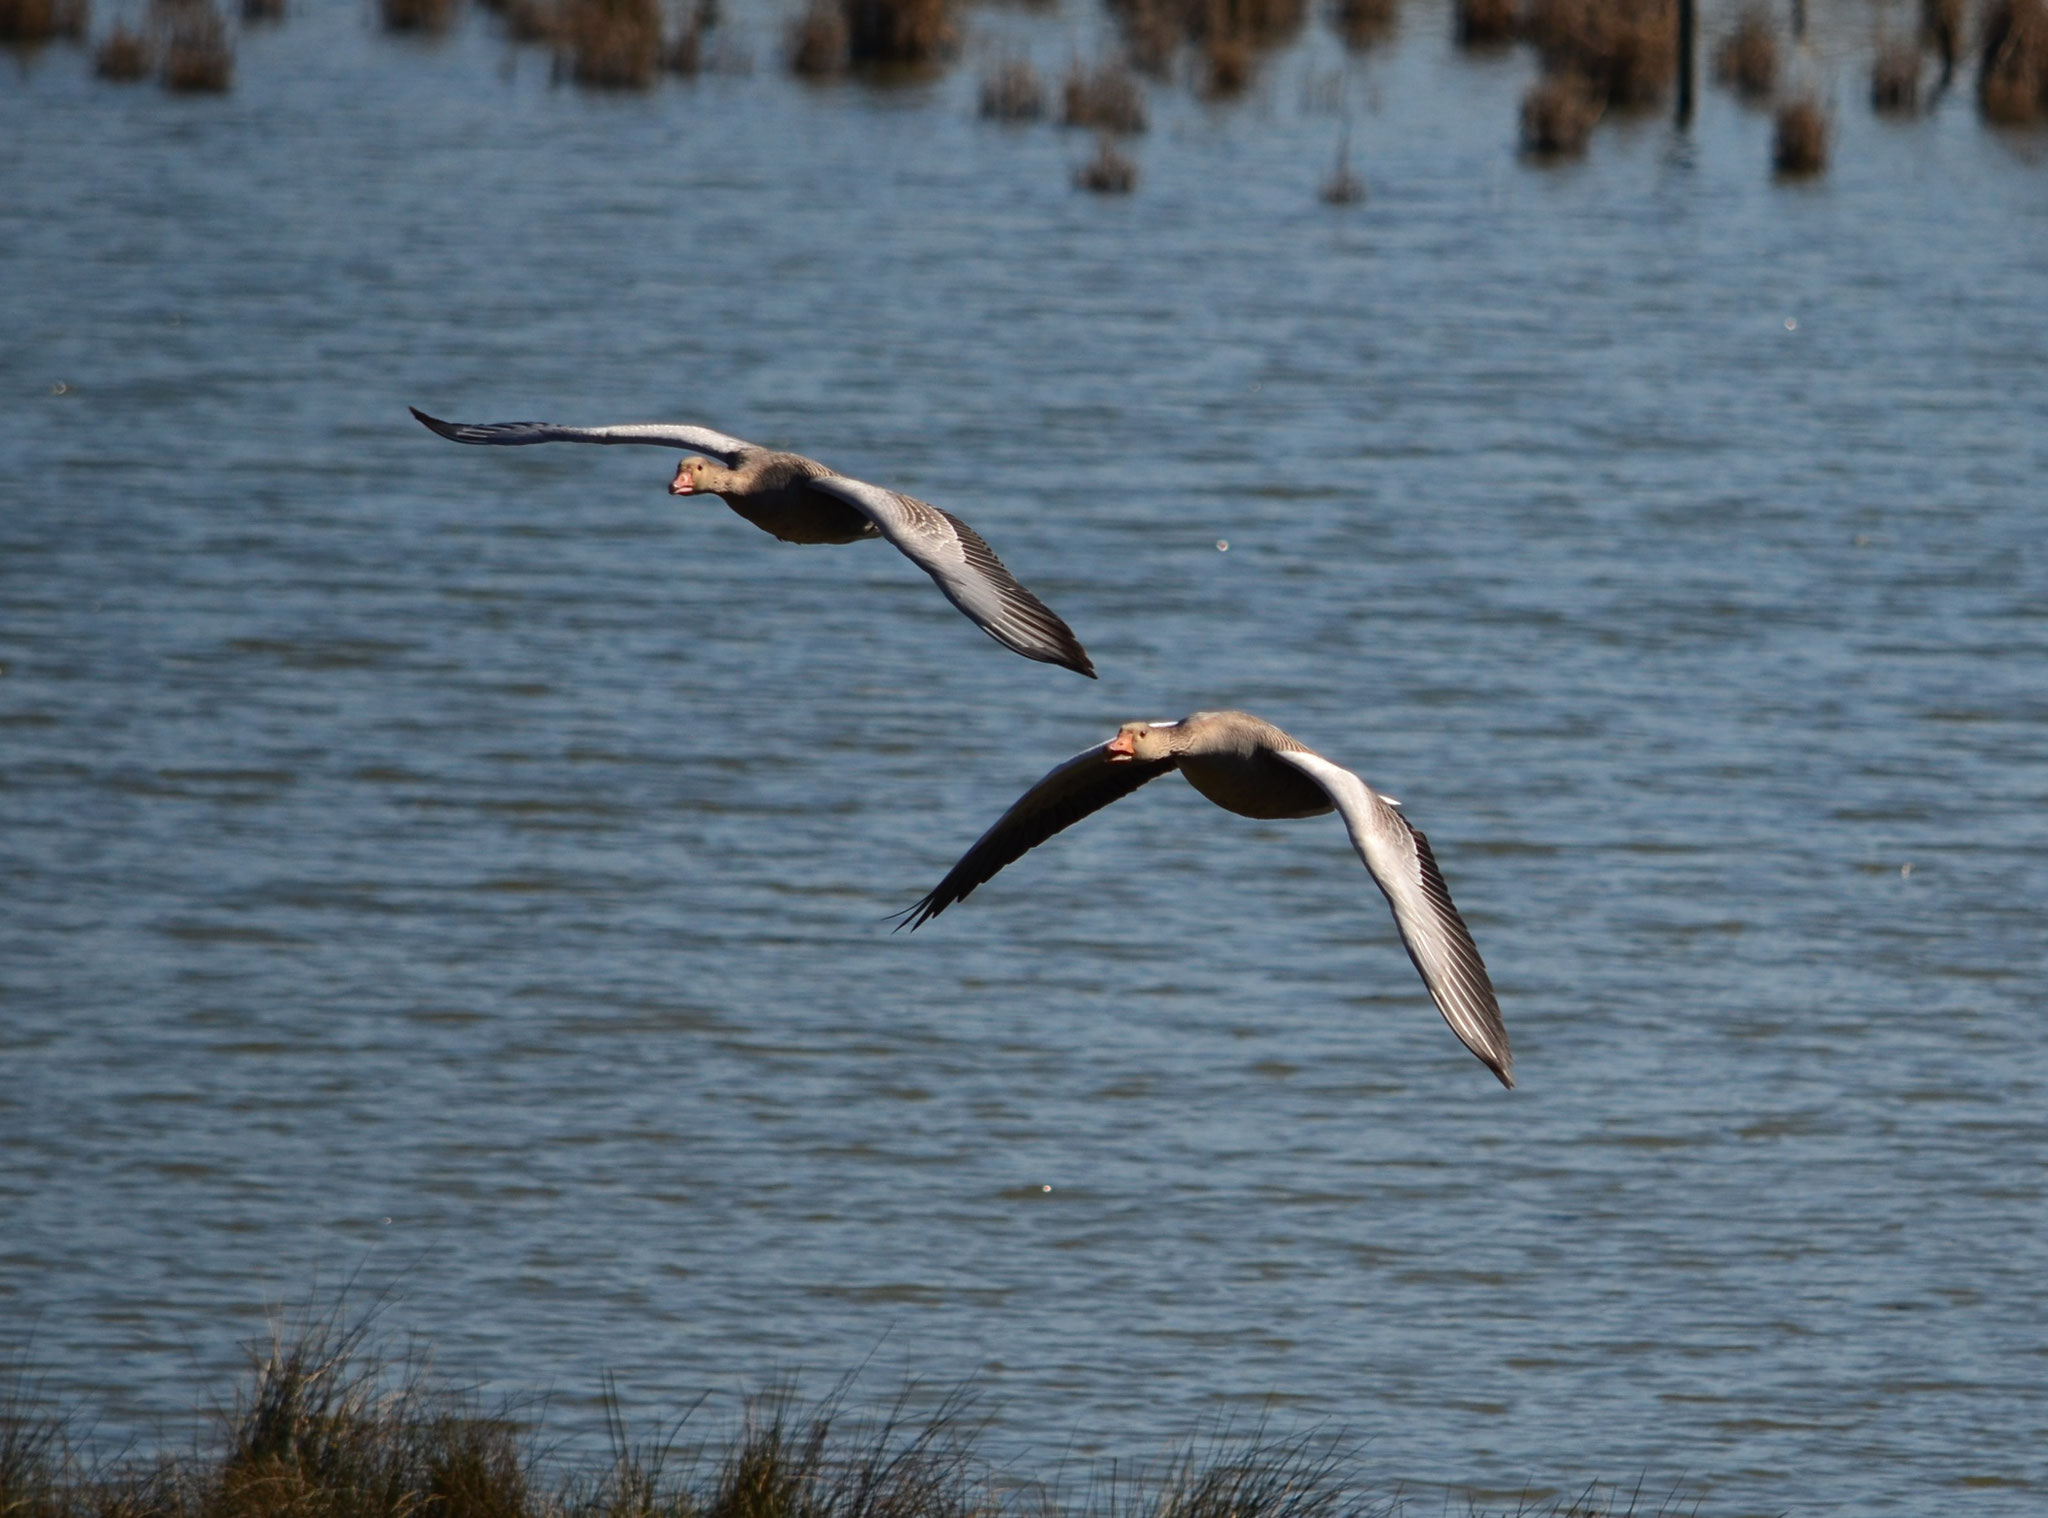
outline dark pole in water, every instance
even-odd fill
[[[1696,16],[1696,0],[1678,0],[1677,87],[1676,123],[1681,128],[1689,128],[1694,112],[1694,67]]]

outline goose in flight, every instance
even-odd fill
[[[1445,886],[1425,836],[1406,821],[1392,799],[1376,792],[1357,775],[1313,752],[1276,726],[1242,711],[1199,711],[1176,722],[1126,722],[1114,737],[1067,760],[1040,779],[989,828],[931,892],[905,913],[898,927],[923,925],[1051,836],[1177,767],[1196,791],[1228,811],[1258,819],[1295,819],[1339,811],[1360,858],[1391,906],[1403,943],[1442,1015],[1457,1037],[1508,1087],[1514,1086],[1509,1041],[1485,965]]]
[[[410,408],[420,423],[444,438],[461,443],[514,446],[563,441],[602,444],[636,444],[687,450],[668,489],[672,495],[717,494],[742,518],[783,541],[821,545],[882,536],[933,578],[950,602],[992,638],[1029,659],[1060,665],[1095,679],[1092,660],[1066,623],[1014,578],[985,542],[969,525],[947,512],[901,493],[836,474],[823,464],[797,454],[773,451],[707,428],[684,424],[634,424],[587,428],[528,422],[474,425],[447,422]]]

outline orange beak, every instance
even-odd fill
[[[1134,739],[1130,734],[1121,732],[1106,745],[1106,753],[1114,758],[1129,760],[1135,757]]]

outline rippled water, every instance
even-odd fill
[[[1410,6],[1399,46],[1349,69],[1325,37],[1283,55],[1235,110],[1159,95],[1134,198],[1075,194],[1076,138],[973,122],[974,63],[922,87],[801,89],[772,68],[773,15],[742,16],[759,69],[620,99],[560,89],[476,22],[439,46],[387,42],[355,6],[309,4],[243,44],[235,94],[204,102],[97,86],[74,52],[16,64],[0,95],[0,1034],[0,1328],[116,1438],[179,1422],[272,1305],[363,1271],[452,1371],[498,1388],[552,1388],[558,1431],[588,1430],[602,1369],[650,1410],[789,1368],[977,1382],[1009,1451],[1132,1454],[1227,1416],[1350,1429],[1389,1478],[1508,1492],[1613,1477],[1690,1482],[1713,1512],[2035,1512],[2048,1486],[2043,999],[2048,891],[2048,187],[2039,139],[1985,132],[1963,93],[1906,127],[1867,116],[1856,50],[1821,51],[1840,138],[1830,174],[1801,188],[1767,178],[1769,121],[1710,93],[1690,143],[1653,121],[1604,127],[1586,164],[1545,173],[1512,155],[1525,58],[1458,59],[1440,11]],[[1442,1029],[1335,821],[1250,823],[1168,780],[1057,840],[914,938],[886,927],[1027,782],[1125,717],[1250,707],[1401,797],[1430,836],[1499,982],[1523,1086],[1506,1093]],[[798,550],[661,490],[674,459],[651,449],[458,450],[419,430],[406,403],[466,419],[703,419],[958,509],[1089,642],[1099,686],[995,648],[882,545]],[[1057,71],[1091,17],[976,15]],[[1338,134],[1342,99],[1369,201],[1338,213],[1314,201]],[[1860,48],[1875,12],[1828,13]]]

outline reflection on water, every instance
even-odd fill
[[[1843,102],[1829,176],[1800,190],[1767,179],[1769,121],[1710,93],[1686,152],[1652,121],[1606,129],[1582,167],[1534,172],[1510,150],[1524,63],[1459,61],[1426,10],[1344,85],[1363,206],[1319,205],[1339,125],[1297,81],[1331,65],[1312,39],[1237,111],[1162,106],[1130,201],[1073,193],[1070,138],[976,123],[972,69],[905,91],[799,88],[769,70],[622,98],[555,89],[480,28],[397,49],[351,7],[314,7],[243,43],[236,93],[208,102],[108,91],[46,54],[0,93],[0,375],[12,400],[0,470],[1,1290],[6,1330],[117,1438],[177,1418],[273,1303],[364,1267],[457,1374],[556,1392],[557,1426],[590,1433],[601,1369],[644,1406],[794,1367],[979,1380],[1011,1446],[1128,1454],[1228,1413],[1349,1427],[1397,1477],[1515,1489],[1644,1471],[1698,1482],[1714,1512],[2029,1512],[2043,1483],[2042,986],[2048,573],[2036,520],[2048,429],[2048,191],[2026,148],[1953,107],[1901,131]],[[1400,796],[1423,822],[1500,985],[1523,1087],[1506,1094],[1443,1031],[1334,819],[1251,824],[1162,786],[1091,819],[913,938],[886,927],[1033,776],[1126,719],[1228,704],[1256,709]],[[799,449],[962,511],[1090,645],[1099,689],[990,645],[883,544],[800,550],[661,490],[674,461],[650,449],[455,450],[416,427],[407,403],[467,419],[694,420]],[[1083,17],[1002,17],[1053,59]]]

